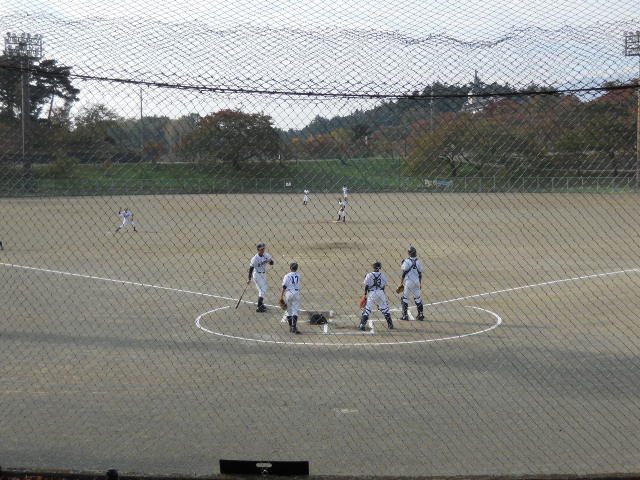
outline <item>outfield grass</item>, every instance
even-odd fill
[[[344,161],[337,159],[291,161],[284,163],[258,164],[239,170],[226,165],[207,169],[191,164],[155,164],[148,163],[104,165],[85,164],[73,165],[61,175],[59,171],[54,175],[48,165],[34,165],[35,183],[27,189],[18,174],[12,176],[5,173],[0,178],[0,194],[7,196],[22,195],[26,192],[37,195],[101,195],[134,194],[211,193],[275,193],[298,192],[308,189],[315,193],[340,192],[343,185],[348,185],[351,190],[363,192],[421,191],[430,192],[499,192],[510,191],[533,192],[608,192],[629,191],[633,186],[632,179],[624,177],[574,177],[568,171],[538,176],[530,176],[492,167],[484,167],[480,172],[474,165],[461,165],[455,178],[450,178],[450,166],[444,162],[433,164],[429,170],[419,174],[410,174],[402,158],[361,158]]]

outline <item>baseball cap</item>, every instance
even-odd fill
[[[257,246],[258,251],[260,249],[266,248],[265,247],[267,246],[263,243],[258,243]]]

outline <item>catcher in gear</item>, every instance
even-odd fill
[[[387,323],[387,329],[394,329],[386,296],[384,290],[388,282],[386,276],[380,271],[382,267],[381,262],[377,261],[372,264],[373,271],[367,274],[364,280],[364,296],[361,300],[361,305],[364,300],[364,308],[358,329],[364,331],[373,307],[377,306],[383,314]]]
[[[294,262],[290,264],[290,272],[283,277],[280,297],[279,302],[280,305],[286,312],[291,333],[298,334],[302,333],[297,329],[298,311],[299,313],[300,299],[301,275],[297,272],[298,268],[298,264]]]
[[[402,272],[401,283],[397,290],[397,293],[402,293],[401,301],[402,303],[402,315],[401,320],[409,320],[408,313],[408,299],[412,295],[416,305],[418,313],[417,320],[421,321],[424,320],[424,306],[421,297],[422,280],[423,266],[421,261],[417,257],[417,251],[412,245],[408,249],[409,257],[404,260],[401,265]]]

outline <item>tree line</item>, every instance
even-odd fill
[[[61,170],[76,163],[163,162],[189,162],[204,168],[218,168],[221,164],[238,171],[265,162],[336,158],[348,163],[349,158],[396,157],[400,159],[407,175],[420,175],[435,171],[445,176],[457,176],[462,165],[471,166],[480,174],[488,166],[523,172],[609,170],[616,174],[628,168],[634,157],[636,122],[634,89],[610,89],[600,96],[586,100],[576,96],[552,93],[548,87],[534,84],[520,91],[507,84],[475,82],[468,85],[434,83],[397,100],[385,101],[368,110],[357,110],[347,115],[328,118],[318,116],[302,129],[284,131],[277,128],[269,115],[225,108],[205,115],[193,113],[177,118],[162,116],[145,116],[141,118],[123,118],[104,103],[85,106],[72,116],[71,107],[79,100],[80,90],[71,83],[71,67],[58,64],[57,60],[47,59],[34,63],[30,69],[28,91],[28,154],[35,163],[57,163]],[[24,154],[22,139],[22,92],[20,59],[3,55],[0,60],[0,162],[19,162]],[[470,90],[476,97],[475,103],[468,98]]]

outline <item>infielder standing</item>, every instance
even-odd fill
[[[304,205],[307,205],[309,201],[309,195],[310,191],[307,189],[306,189],[302,192],[304,193],[303,202]]]
[[[423,304],[421,296],[423,266],[421,261],[417,257],[417,251],[412,245],[408,250],[409,257],[404,260],[401,265],[402,273],[401,282],[404,286],[403,294],[401,299],[402,303],[402,315],[401,320],[408,320],[408,300],[411,295],[415,302],[418,313],[417,320],[424,321]]]
[[[300,295],[301,281],[300,274],[297,272],[298,268],[298,264],[294,262],[290,264],[290,272],[283,277],[280,298],[280,302],[284,301],[286,305],[287,320],[289,324],[291,333],[298,334],[302,333],[297,328],[297,324],[300,301]]]
[[[343,194],[343,199],[346,203],[348,199],[348,192],[349,190],[347,186],[345,184],[342,188]]]
[[[337,220],[338,222],[342,219],[343,222],[346,222],[346,207],[347,205],[346,200],[339,200],[338,205],[339,203],[339,209],[337,213],[338,214],[338,218]]]
[[[268,265],[273,265],[274,261],[269,253],[264,252],[266,247],[264,243],[259,243],[257,246],[257,254],[253,256],[250,261],[248,285],[253,278],[257,289],[259,297],[256,312],[266,312],[266,307],[263,302],[268,290],[266,273]]]
[[[358,329],[364,331],[373,307],[377,306],[383,314],[386,320],[388,329],[394,329],[386,296],[384,290],[388,282],[386,277],[380,270],[382,266],[381,262],[377,261],[372,265],[373,272],[368,273],[364,280],[366,302],[363,311]]]
[[[125,210],[121,210],[117,213],[122,217],[122,224],[117,228],[115,232],[117,233],[121,229],[127,225],[132,225],[134,232],[137,232],[135,224],[133,221],[133,213],[127,208],[123,209]]]

